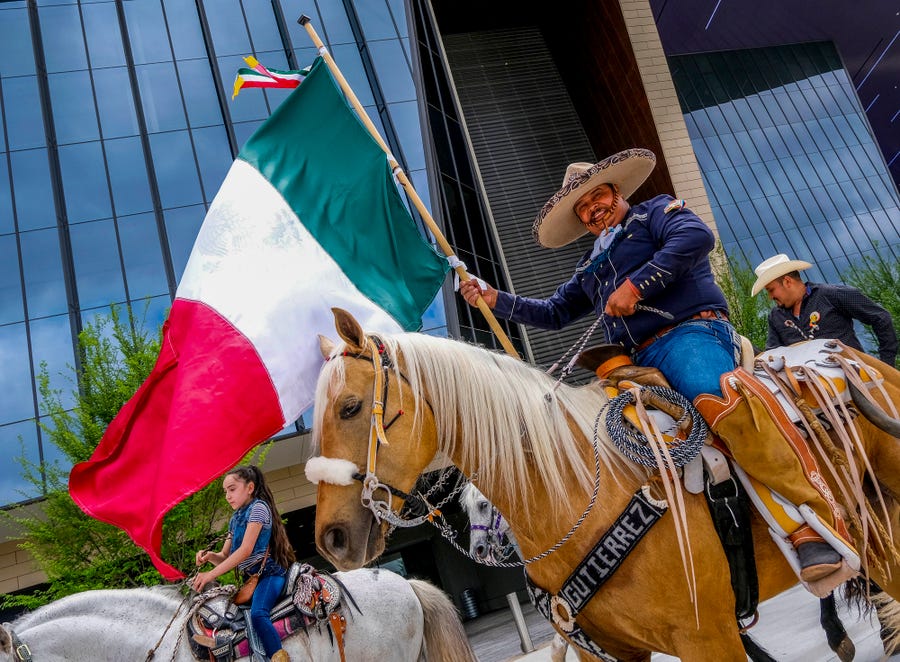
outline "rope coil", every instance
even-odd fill
[[[628,422],[624,415],[625,406],[636,404],[636,395],[630,390],[624,392],[609,401],[606,428],[609,437],[620,451],[629,459],[638,464],[657,469],[657,461],[644,433]],[[640,390],[647,390],[675,404],[684,410],[684,415],[673,427],[663,433],[670,436],[688,415],[692,423],[690,432],[684,440],[676,439],[669,445],[669,451],[676,467],[680,467],[688,463],[698,455],[709,433],[708,427],[700,414],[686,397],[674,390],[658,386],[643,386]]]

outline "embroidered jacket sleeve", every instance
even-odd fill
[[[574,275],[570,280],[560,286],[553,295],[545,299],[540,299],[518,296],[499,290],[494,312],[497,316],[518,323],[527,324],[540,328],[558,330],[593,310],[593,303],[584,290],[581,281],[583,275],[579,273]]]
[[[713,233],[699,217],[686,207],[666,213],[664,204],[654,204],[647,219],[648,229],[659,248],[647,263],[630,274],[629,278],[643,299],[651,298],[667,288],[691,271],[701,260],[705,260],[714,246],[715,240]]]
[[[898,350],[898,340],[890,313],[856,288],[844,285],[827,285],[822,287],[824,293],[835,308],[849,318],[858,320],[864,324],[870,326],[877,340],[879,358],[884,362],[890,365],[894,365]]]

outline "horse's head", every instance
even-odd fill
[[[474,557],[482,561],[489,560],[504,560],[511,544],[507,537],[509,533],[509,524],[496,508],[473,484],[469,482],[460,493],[460,503],[467,514],[470,522],[469,553]]]
[[[377,558],[384,550],[387,527],[396,517],[418,477],[436,454],[437,445],[433,415],[420,395],[416,377],[403,374],[400,353],[376,337],[366,335],[354,317],[345,311],[333,308],[336,329],[344,345],[336,345],[324,338],[320,338],[321,349],[327,360],[319,378],[316,395],[314,433],[321,455],[307,463],[307,475],[318,484],[316,524],[316,544],[322,555],[341,570],[359,568]]]

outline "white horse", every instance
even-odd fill
[[[490,566],[492,562],[506,562],[511,553],[521,560],[521,551],[506,519],[499,511],[478,489],[473,483],[467,483],[460,493],[459,501],[468,516],[470,523],[470,533],[469,554]],[[569,644],[561,634],[555,633],[551,643],[550,658],[552,662],[564,662]]]
[[[115,659],[136,662],[152,658],[166,662],[194,662],[185,627],[190,605],[174,587],[162,587],[85,591],[56,601],[0,627],[0,662],[19,662],[32,659],[38,662],[92,662]],[[350,593],[359,610],[347,604],[344,649],[347,660],[367,662],[430,660],[468,662],[476,660],[454,605],[442,591],[425,581],[407,580],[390,571],[362,569],[335,575]],[[284,640],[283,647],[293,661],[336,662],[342,658],[326,625],[296,631]]]

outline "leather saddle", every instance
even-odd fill
[[[356,608],[352,597],[338,579],[327,573],[319,573],[311,565],[297,562],[288,569],[284,590],[270,612],[272,621],[282,639],[300,629],[307,630],[311,625],[320,626],[325,622],[334,625],[330,617],[344,606],[344,597]],[[250,655],[250,647],[246,620],[249,614],[249,605],[239,606],[219,595],[208,599],[198,606],[186,624],[186,628],[192,652],[197,660],[227,662]]]

